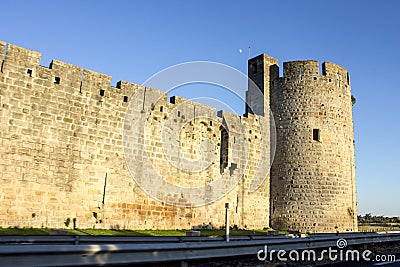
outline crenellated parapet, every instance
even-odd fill
[[[0,77],[0,143],[6,144],[0,148],[0,226],[38,227],[63,227],[67,218],[76,219],[78,228],[163,229],[189,229],[202,226],[217,227],[223,226],[225,215],[221,210],[228,201],[232,206],[231,223],[241,228],[260,229],[269,226],[269,173],[262,163],[267,162],[268,127],[263,128],[264,116],[252,114],[241,116],[224,111],[217,112],[213,107],[177,96],[169,98],[165,91],[120,80],[115,86],[111,85],[111,76],[53,59],[48,68],[40,65],[41,54],[21,47],[0,42],[0,52],[3,56]],[[155,194],[150,194],[140,181],[151,182],[152,188],[161,189]],[[179,192],[164,190],[168,184],[182,186]],[[264,56],[262,60],[274,63],[274,59]],[[152,179],[158,175],[163,178],[155,183]],[[201,201],[194,204],[187,201],[194,198]],[[170,204],[179,202],[179,207]],[[266,90],[264,97],[270,95]]]
[[[115,87],[111,85],[112,76],[86,69],[64,62],[57,60],[52,60],[48,68],[40,65],[41,53],[23,48],[12,44],[7,44],[4,42],[0,42],[0,52],[4,57],[2,64],[2,72],[12,71],[14,75],[29,82],[28,77],[35,84],[47,87],[61,88],[67,92],[75,94],[89,94],[95,96],[103,101],[108,98],[115,99],[122,104],[128,102],[132,94],[142,86],[124,81],[119,81]]]
[[[357,211],[355,185],[354,136],[349,75],[344,67],[326,61],[321,68],[317,60],[283,62],[283,76],[279,77],[278,60],[265,54],[250,59],[248,63],[249,84],[246,94],[246,114],[242,116],[225,111],[218,111],[213,107],[177,96],[169,98],[165,91],[124,81],[111,86],[112,76],[53,59],[49,67],[40,66],[40,53],[0,41],[1,66],[0,79],[0,225],[4,227],[64,227],[66,219],[75,219],[78,228],[161,229],[186,229],[223,226],[225,217],[225,203],[231,203],[230,216],[232,224],[240,228],[259,229],[270,226],[281,229],[317,232],[357,231]]]
[[[283,76],[279,79],[281,83],[290,83],[302,81],[327,82],[331,83],[336,84],[340,87],[344,88],[348,88],[350,84],[349,75],[346,69],[334,63],[326,62],[322,63],[322,74],[320,70],[319,62],[315,60],[298,60],[300,61],[283,62]]]

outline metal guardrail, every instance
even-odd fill
[[[231,242],[224,242],[219,238],[195,237],[79,237],[80,244],[65,244],[65,242],[73,242],[74,236],[14,237],[16,236],[0,237],[0,266],[78,266],[149,263],[176,261],[190,261],[202,259],[223,258],[237,256],[254,256],[267,245],[269,249],[278,250],[282,249],[286,250],[319,249],[330,247],[336,247],[336,241],[340,238],[346,239],[348,245],[356,245],[372,243],[395,242],[400,242],[400,233],[388,233],[384,234],[370,233],[355,233],[349,234],[313,235],[303,238],[260,236],[250,236],[232,237]],[[56,244],[52,243],[51,239],[55,240]],[[19,242],[25,239],[26,242]]]
[[[40,235],[8,235],[6,236],[0,236],[0,245],[11,244],[62,244],[66,245],[71,244],[77,245],[82,244],[110,244],[121,243],[171,243],[194,242],[208,242],[225,241],[225,238],[221,236],[213,236],[209,237],[201,236],[195,237],[197,236],[101,236],[79,235],[54,235],[50,236]],[[282,239],[293,238],[292,236],[280,235],[275,236],[257,235],[244,235],[240,236],[231,236],[229,240],[234,241],[266,240],[276,239]],[[366,232],[364,233],[343,233],[339,235],[346,238],[375,237],[377,233]],[[311,234],[308,238],[337,237],[339,236],[336,234]],[[390,234],[395,234],[398,232],[394,232]]]
[[[52,236],[37,236],[33,235],[31,236],[0,236],[0,246],[6,244],[62,244],[67,245],[72,244],[76,245],[85,244],[104,244],[127,243],[171,243],[194,242],[208,242],[225,241],[225,238],[221,236],[203,237],[205,236],[66,236],[68,235],[62,236],[58,235]],[[246,236],[230,236],[231,241],[242,241],[272,239],[286,239],[291,237],[282,235],[276,236],[254,235],[250,235]]]

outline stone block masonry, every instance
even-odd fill
[[[325,62],[322,66],[322,71],[320,75],[318,61],[304,61],[286,62],[283,66],[283,77],[273,77],[270,90],[271,100],[271,109],[275,116],[277,131],[277,146],[275,158],[271,173],[271,223],[273,227],[288,229],[301,229],[308,232],[333,232],[358,231],[357,218],[355,172],[354,139],[352,115],[352,99],[349,76],[346,70],[336,64]]]
[[[242,116],[223,111],[216,112],[214,108],[175,96],[168,99],[166,92],[123,81],[112,87],[110,76],[55,60],[47,67],[40,66],[40,53],[0,41],[1,64],[0,77],[0,227],[43,227],[62,228],[75,218],[77,228],[148,229],[189,229],[204,226],[220,227],[224,225],[226,201],[230,203],[230,224],[249,229],[260,229],[271,226],[277,229],[299,230],[303,232],[334,232],[357,231],[354,143],[350,79],[346,69],[332,63],[323,63],[320,74],[318,61],[308,60],[283,63],[283,76],[279,77],[278,60],[264,54],[251,59],[248,63],[249,77],[259,88],[249,86],[246,96],[246,114]],[[206,186],[220,176],[229,177],[241,172],[240,179],[228,193],[207,205],[190,205],[184,193],[154,198],[147,194],[137,182],[148,174],[153,167],[165,182],[154,186],[162,187],[166,183],[192,188]],[[274,152],[272,125],[276,128],[276,157],[262,154],[265,145]],[[215,193],[213,189],[206,187],[198,196],[206,203]],[[255,191],[249,189],[255,174],[265,180]],[[268,167],[259,168],[261,162],[273,160],[271,175]],[[195,171],[190,171],[197,164],[202,167],[204,155],[210,164]],[[163,135],[164,129],[177,134],[167,140]],[[128,108],[132,108],[132,115],[127,117]],[[171,154],[165,154],[165,149],[171,149]],[[255,94],[260,89],[263,96]],[[131,146],[124,149],[127,141]],[[135,170],[132,178],[131,167]],[[126,125],[126,117],[131,123]],[[223,188],[233,185],[223,184]]]
[[[145,118],[146,126],[142,132],[140,125],[134,124],[137,138],[136,147],[132,148],[135,153],[150,157],[153,166],[166,181],[179,185],[192,187],[207,184],[222,173],[229,173],[233,163],[240,161],[235,155],[234,130],[226,131],[223,124],[223,116],[232,116],[246,127],[245,141],[250,143],[248,152],[249,162],[258,162],[260,146],[256,138],[261,138],[257,115],[242,117],[221,111],[218,117],[214,108],[177,97],[168,100],[164,92],[123,81],[113,87],[109,76],[55,60],[47,67],[40,66],[40,53],[0,41],[0,53],[4,54],[0,76],[0,143],[0,227],[65,227],[66,220],[76,218],[76,225],[80,228],[153,229],[188,229],[204,225],[218,227],[224,225],[225,202],[231,203],[231,223],[241,228],[260,229],[269,226],[269,176],[257,191],[250,193],[247,189],[256,165],[247,164],[237,185],[226,195],[211,204],[197,207],[177,207],[152,198],[142,191],[130,174],[124,158],[123,143],[123,129],[125,113],[133,96],[139,92],[146,100],[135,99],[138,103],[136,116],[140,117],[144,109],[151,110],[151,116]],[[199,159],[201,140],[208,139],[216,144],[215,152],[210,159],[212,164],[204,170],[197,172],[188,172],[172,166],[163,152],[161,131],[172,112],[178,113],[181,119],[189,116],[190,108],[181,108],[177,105],[185,100],[188,107],[196,107],[197,112],[207,115],[204,119],[190,120],[179,133],[178,144],[183,157],[189,161]],[[173,196],[178,201],[185,201],[185,196]],[[211,192],[204,192],[204,199]]]

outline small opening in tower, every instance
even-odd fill
[[[101,89],[100,92],[100,96],[104,96],[105,94],[105,90]]]
[[[317,77],[314,77],[314,80],[317,80]]]
[[[252,62],[251,67],[252,74],[256,74],[258,72],[257,67],[257,63],[253,63]]]
[[[300,77],[302,77],[303,73],[303,69],[304,68],[300,67]]]
[[[326,70],[325,61],[322,65],[322,75],[326,76]]]
[[[32,70],[30,69],[28,69],[26,74],[28,77],[32,77]]]
[[[212,126],[212,121],[210,121],[210,126]]]
[[[228,158],[229,140],[229,136],[228,132],[225,128],[221,126],[220,129],[221,133],[220,138],[221,142],[220,153],[220,172],[221,174],[224,173],[225,168],[228,166]]]
[[[54,80],[55,85],[56,84],[60,84],[60,77],[55,77]]]
[[[179,117],[181,116],[181,112],[179,110],[177,113],[178,118]]]
[[[124,102],[128,102],[128,96],[124,96],[123,101]]]
[[[163,112],[163,106],[160,106],[160,112]]]
[[[313,140],[318,141],[320,141],[320,130],[318,129],[313,129]]]

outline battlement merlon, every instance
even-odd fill
[[[108,75],[100,73],[95,71],[84,69],[83,73],[83,77],[82,84],[90,86],[96,88],[109,89],[107,88],[111,87],[111,83],[112,77]]]
[[[135,92],[140,89],[144,89],[144,86],[137,84],[129,82],[122,80],[120,81],[118,81],[116,85],[116,88],[121,90],[121,92],[123,95],[130,96],[134,94],[134,92]]]
[[[318,61],[314,60],[301,60],[297,61],[283,62],[283,77],[285,78],[289,78],[303,76],[318,76],[319,74],[319,65]]]
[[[6,43],[2,41],[0,41],[0,47],[1,59],[3,59],[4,51],[5,51]]]
[[[82,73],[83,68],[67,63],[57,60],[53,59],[50,64],[49,69],[50,69],[54,72],[58,72],[58,74],[63,75],[72,73],[76,73],[78,76],[80,80]]]
[[[347,82],[348,86],[350,83],[350,78],[348,73],[346,69],[343,67],[337,64],[329,62],[324,62],[322,65],[322,74],[326,76],[327,77],[335,79],[339,78],[342,82],[343,81]]]
[[[6,45],[4,49],[6,49],[6,53],[5,60],[19,66],[36,66],[40,64],[41,54],[41,53],[31,50],[26,49],[12,44],[8,44],[8,46]],[[4,55],[4,51],[3,49],[3,53]]]
[[[70,91],[71,93],[75,90],[81,92],[91,92],[98,95],[102,89],[104,96],[116,97],[122,100],[127,99],[137,90],[143,86],[123,81],[119,81],[115,87],[111,86],[111,76],[90,70],[54,59],[50,63],[49,67],[40,66],[41,53],[11,44],[7,44],[6,42],[0,41],[0,51],[2,58],[2,70],[8,71],[11,70],[21,74],[21,79],[24,77],[29,69],[31,77],[37,82],[40,80],[47,80],[49,86],[54,83],[58,86],[63,86],[63,90]],[[125,98],[121,97],[123,94]],[[44,81],[40,81],[42,84]]]

